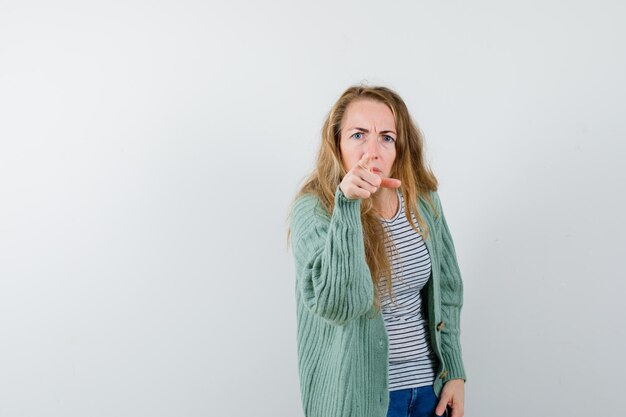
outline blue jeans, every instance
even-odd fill
[[[410,388],[390,391],[390,398],[387,417],[436,417],[435,410],[439,400],[435,393],[432,385],[422,387]],[[443,412],[443,416],[448,416],[447,410]]]

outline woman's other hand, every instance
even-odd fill
[[[464,379],[452,379],[445,384],[441,392],[440,399],[435,411],[435,414],[439,416],[443,415],[444,411],[446,410],[446,406],[450,407],[451,411],[450,417],[464,417]]]

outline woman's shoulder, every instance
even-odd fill
[[[422,208],[435,218],[439,218],[439,213],[441,213],[441,204],[438,192],[437,190],[429,190],[419,196],[419,202]]]
[[[319,196],[313,193],[305,193],[296,197],[292,205],[292,215],[297,214],[301,212],[312,212],[317,211],[322,204],[321,200]]]
[[[290,213],[290,222],[292,227],[294,226],[301,225],[303,222],[308,224],[315,221],[315,223],[329,221],[330,217],[326,211],[320,197],[314,193],[305,193],[296,197],[292,205]]]

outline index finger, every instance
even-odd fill
[[[361,167],[367,171],[369,171],[369,169],[368,165],[370,160],[371,160],[371,156],[369,153],[365,153],[362,157],[357,163],[356,165],[360,166]]]

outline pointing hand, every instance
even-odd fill
[[[400,180],[392,178],[383,178],[376,174],[370,171],[369,165],[371,158],[370,153],[365,153],[361,159],[351,168],[342,180],[339,186],[344,195],[349,199],[363,199],[368,198],[377,191],[379,187],[392,188],[398,188],[401,184]]]

